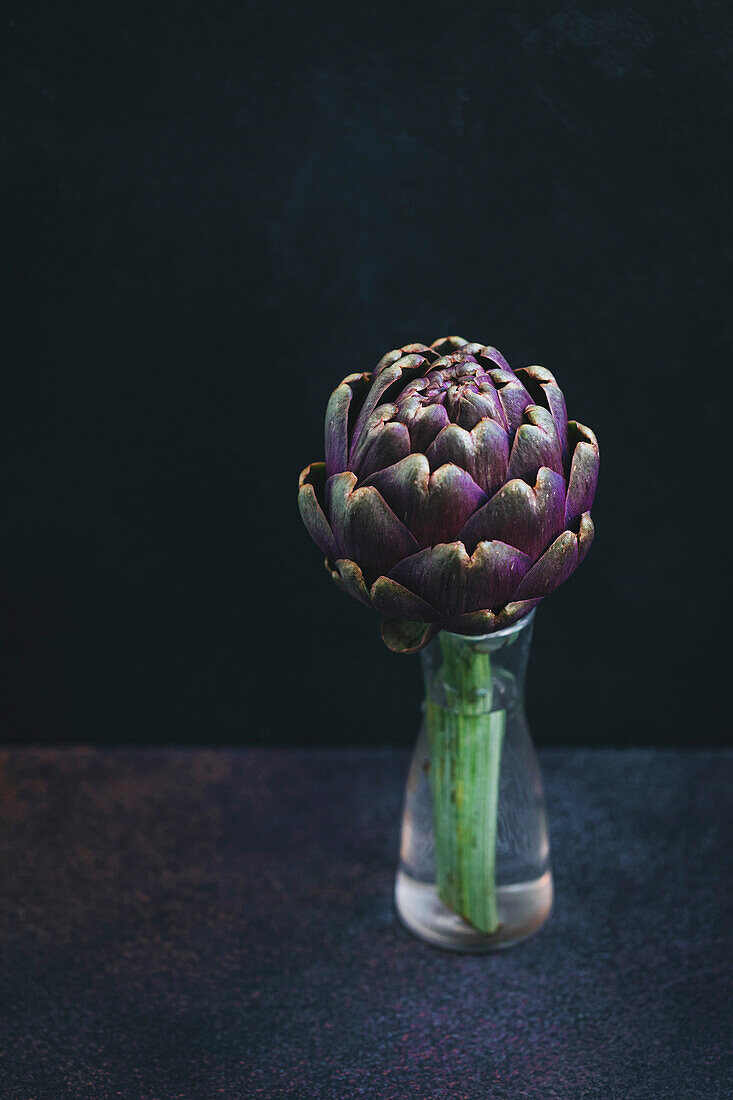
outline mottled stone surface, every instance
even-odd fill
[[[721,1097],[730,1095],[730,879],[730,756],[715,752],[553,751],[542,756],[551,821],[557,897],[553,919],[535,939],[498,957],[454,956],[431,949],[411,938],[396,921],[391,897],[406,754],[395,751],[93,751],[10,750],[0,755],[0,939],[2,971],[0,1058],[3,1100],[225,1097],[513,1098]]]

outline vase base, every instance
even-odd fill
[[[395,886],[395,902],[398,914],[405,927],[418,938],[434,946],[455,951],[483,953],[510,947],[535,933],[546,921],[551,911],[553,894],[552,874],[549,868],[539,879],[497,887],[497,902],[500,924],[496,932],[489,934],[482,933],[454,912],[439,898],[436,884],[417,880],[400,869],[397,874]]]

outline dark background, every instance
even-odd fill
[[[729,467],[720,450],[730,352],[731,29],[728,3],[387,5],[148,3],[5,4],[2,17],[3,247],[2,537],[0,541],[0,715],[3,739],[14,742],[333,743],[410,742],[416,733],[420,662],[387,653],[378,637],[378,618],[337,592],[299,521],[295,500],[299,469],[323,454],[322,417],[329,393],[346,373],[369,369],[388,348],[453,333],[498,346],[515,367],[539,361],[558,374],[572,415],[597,429],[603,453],[594,549],[579,573],[538,612],[529,681],[530,720],[539,743],[711,743],[724,736],[723,648],[716,631],[728,589]]]

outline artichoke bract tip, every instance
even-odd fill
[[[568,421],[564,396],[551,371],[536,365],[514,371],[496,348],[449,336],[428,344],[414,343],[387,353],[371,373],[349,374],[333,392],[326,411],[325,461],[312,463],[299,477],[299,506],[303,520],[339,587],[383,615],[382,638],[393,652],[414,653],[441,629],[472,635],[490,633],[517,622],[572,574],[587,553],[594,535],[590,511],[598,479],[599,451],[595,433],[576,421]]]

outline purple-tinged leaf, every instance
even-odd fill
[[[501,606],[512,596],[522,578],[531,565],[531,559],[513,547],[497,542],[483,542],[478,545],[473,555],[469,556],[462,542],[453,542],[427,549],[396,564],[388,575],[435,607],[441,616],[454,616],[467,612]]]
[[[553,418],[547,409],[532,405],[527,407],[524,412],[524,421],[517,430],[511,450],[507,474],[508,479],[521,478],[530,484],[534,484],[539,468],[546,467],[561,475],[564,473],[561,448]]]
[[[446,396],[446,408],[450,419],[467,430],[472,430],[482,419],[490,418],[501,422],[503,415],[500,404],[494,390],[482,393],[469,388],[459,387],[450,387]]]
[[[535,365],[517,370],[517,376],[523,383],[532,398],[534,404],[546,407],[552,415],[560,444],[564,469],[567,470],[568,448],[567,414],[564,396],[553,374],[544,367]]]
[[[460,349],[468,342],[459,336],[449,336],[438,339],[430,345],[431,349],[437,352],[440,357],[448,356]]]
[[[406,424],[410,433],[412,451],[425,453],[432,442],[441,430],[450,423],[446,410],[441,404],[420,406]]]
[[[350,465],[355,451],[359,445],[361,435],[367,427],[371,417],[378,405],[386,403],[385,392],[393,383],[402,377],[401,369],[398,365],[394,364],[381,371],[379,375],[374,378],[362,406],[351,433],[349,460]]]
[[[491,418],[499,424],[506,430],[508,430],[508,422],[504,408],[500,400],[498,392],[493,383],[488,376],[484,375],[482,380],[479,381],[479,391],[482,396],[490,401],[492,406]]]
[[[339,549],[324,511],[326,470],[325,463],[317,462],[311,464],[301,472],[299,482],[298,503],[301,516],[306,527],[314,542],[329,558],[334,559],[339,556]]]
[[[351,596],[367,606],[371,606],[370,599],[361,568],[356,562],[343,558],[337,560],[335,564],[344,590]]]
[[[395,421],[383,423],[381,430],[375,433],[369,446],[357,469],[355,469],[360,480],[365,480],[372,472],[389,467],[408,455],[411,449],[409,431],[405,425]]]
[[[490,370],[490,377],[497,390],[499,399],[504,410],[510,436],[512,437],[522,422],[524,411],[532,403],[532,399],[524,386],[513,372],[500,369]]]
[[[580,518],[578,536],[578,565],[582,562],[587,554],[593,542],[595,533],[595,528],[590,513],[586,512]]]
[[[490,419],[483,419],[470,432],[452,423],[442,429],[426,452],[432,471],[445,463],[451,462],[468,472],[479,487],[491,497],[501,486],[506,478],[509,446],[506,432],[499,424]]]
[[[403,357],[392,365],[382,370],[374,379],[362,407],[351,434],[350,465],[356,449],[360,443],[360,438],[368,423],[372,414],[379,405],[392,403],[409,383],[420,377],[429,365],[424,356],[417,354],[410,354]]]
[[[373,373],[374,379],[389,368],[393,366],[403,357],[404,353],[402,349],[395,349],[386,353],[377,364]]]
[[[375,581],[370,590],[370,596],[372,604],[376,610],[389,619],[417,621],[425,623],[435,621],[438,617],[436,611],[429,604],[397,582],[382,575]]]
[[[459,346],[453,353],[453,356],[465,358],[471,357],[474,358],[481,352],[483,347],[480,343],[474,342],[467,342]]]
[[[574,572],[578,564],[578,538],[572,531],[565,531],[556,539],[524,577],[516,593],[517,600],[543,598],[559,586]]]
[[[572,454],[566,501],[566,525],[571,528],[584,512],[589,511],[595,495],[599,470],[599,450],[596,436],[590,429],[572,420],[569,425],[569,438]]]
[[[386,574],[394,563],[420,549],[416,541],[373,486],[356,488],[357,478],[352,472],[343,472],[329,479],[326,484],[326,493],[333,532],[342,553],[337,556],[348,558],[360,565],[367,583],[371,583],[380,575]]]
[[[502,354],[494,346],[484,346],[481,350],[478,356],[479,361],[484,368],[488,371],[496,367],[514,376],[514,372]]]
[[[357,440],[353,443],[349,458],[349,469],[358,474],[363,460],[372,445],[383,430],[386,424],[392,421],[397,411],[397,405],[384,403],[379,405],[372,411],[363,427]]]
[[[360,406],[369,388],[372,376],[365,374],[353,374],[344,379],[331,395],[327,407],[325,421],[325,443],[327,476],[344,471],[348,466],[349,440],[349,422]]]
[[[517,548],[536,560],[550,542],[564,529],[565,479],[552,470],[543,467],[538,473],[534,488],[519,478],[509,481],[482,507],[474,513],[466,523],[458,536],[470,552],[481,540],[499,540]]]
[[[411,454],[387,469],[376,472],[365,481],[365,485],[376,487],[394,513],[414,536],[419,546],[425,547],[452,540],[471,514],[488,498],[467,472],[452,464],[445,464],[431,474],[428,458],[422,454]]]
[[[493,633],[497,630],[495,613],[490,610],[479,610],[442,619],[440,623],[442,629],[454,633],[475,636]]]
[[[406,356],[416,354],[422,356],[430,363],[438,358],[437,353],[427,346],[421,343],[412,343],[401,348],[393,350],[385,354],[375,368],[373,373],[375,377],[385,369],[393,365]]]
[[[531,599],[529,600],[514,600],[510,602],[497,613],[497,619],[498,629],[505,629],[522,619],[532,611],[540,601],[539,599]]]
[[[486,610],[472,612],[446,620],[441,620],[441,627],[452,632],[474,636],[493,633],[507,628],[512,625],[531,612],[541,601],[537,599],[508,603],[496,613]]]

